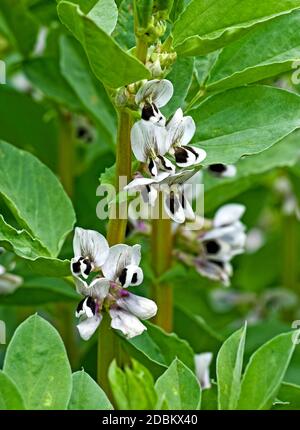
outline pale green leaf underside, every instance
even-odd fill
[[[143,64],[120,48],[114,40],[104,31],[100,28],[90,19],[81,12],[78,6],[66,1],[61,1],[58,6],[58,14],[61,20],[65,25],[81,43],[84,48],[90,63],[92,69],[97,78],[109,87],[117,88],[143,79],[149,78],[150,74]]]
[[[202,55],[220,48],[231,42],[245,33],[249,27],[300,7],[300,0],[197,0],[193,0],[179,18],[175,24],[173,32],[174,36],[174,44],[177,52],[182,55]]]
[[[84,370],[73,373],[72,377],[73,385],[72,392],[70,400],[68,407],[69,410],[109,410],[113,409],[111,404],[103,390],[99,386]]]
[[[159,377],[155,384],[155,388],[158,395],[158,400],[156,409],[183,410],[196,410],[200,408],[201,400],[201,389],[198,381],[192,371],[179,360],[175,359],[163,375]]]
[[[72,384],[71,371],[64,345],[57,331],[46,321],[37,315],[32,315],[17,328],[7,350],[4,365],[4,371],[16,384],[24,400],[26,409],[66,409],[71,393]]]
[[[207,150],[207,156],[203,164],[224,163],[235,163],[241,156],[256,154],[266,150],[292,132],[300,127],[300,96],[275,88],[264,86],[253,86],[235,89],[210,97],[202,102],[199,106],[189,112],[196,122],[197,128],[194,138],[196,145]]]
[[[208,91],[215,91],[228,88],[235,87],[261,80],[273,76],[278,75],[294,67],[295,61],[300,59],[300,11],[294,11],[293,13],[281,16],[263,24],[255,27],[240,39],[224,48],[210,72],[210,76],[207,83],[207,87]]]

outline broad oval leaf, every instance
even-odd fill
[[[300,0],[225,0],[194,0],[189,3],[186,9],[175,23],[173,31],[174,37],[174,44],[177,52],[181,55],[202,55],[220,48],[240,37],[247,31],[249,27],[300,7]]]
[[[249,155],[259,153],[269,148],[295,130],[300,127],[300,96],[280,89],[264,86],[252,86],[235,89],[210,97],[202,102],[198,107],[189,112],[196,122],[197,128],[194,139],[200,147],[207,151],[207,157],[204,161],[205,165],[217,163],[231,164],[235,162],[244,155]]]
[[[300,57],[300,10],[293,13],[281,16],[256,27],[250,30],[247,34],[237,41],[224,48],[210,72],[210,76],[207,83],[207,91],[217,91],[259,81],[280,74],[293,68]]]
[[[4,372],[14,381],[23,397],[26,409],[66,409],[70,398],[72,386],[71,369],[64,345],[57,331],[45,320],[37,315],[33,315],[23,322],[17,329],[7,349],[4,365]]]
[[[110,87],[117,88],[150,77],[150,73],[142,63],[121,49],[115,41],[103,30],[94,23],[89,17],[84,15],[80,10],[78,6],[66,1],[61,1],[58,6],[58,15],[63,23],[73,34],[80,42],[84,48],[95,76],[106,85]]]
[[[291,383],[287,383],[283,382],[280,387],[279,391],[277,395],[278,400],[275,402],[272,408],[274,410],[299,410],[300,408],[300,386]]]
[[[293,354],[296,344],[293,340],[297,332],[293,331],[279,335],[267,342],[252,355],[245,371],[242,382],[240,397],[238,402],[237,409],[248,410],[260,410],[270,408],[276,396]]]
[[[191,370],[187,367],[179,360],[176,358],[162,376],[160,376],[156,382],[155,387],[158,397],[158,401],[155,409],[182,410],[196,410],[200,409],[201,401],[201,387],[196,377]]]
[[[15,384],[4,372],[0,371],[0,410],[21,410],[25,409],[23,400]]]
[[[69,410],[109,410],[114,409],[110,402],[103,390],[99,386],[84,370],[76,372],[72,375],[73,386],[72,392],[68,407]]]
[[[245,326],[231,335],[223,344],[217,356],[217,369],[218,391],[218,408],[222,410],[235,410],[239,397],[241,385],[241,379],[246,332],[246,323]]]
[[[57,256],[65,239],[67,234],[71,231],[75,222],[75,214],[70,200],[67,196],[60,183],[53,173],[35,157],[6,143],[0,141],[0,167],[1,173],[0,188],[0,192],[8,206],[19,223],[33,238],[38,240],[43,248],[47,249],[41,256],[45,256],[47,251],[48,255],[53,257]],[[21,234],[25,237],[25,232]]]
[[[118,9],[116,5],[114,0],[98,0],[94,5],[89,11],[87,15],[90,19],[94,21],[96,25],[109,34],[112,33],[116,25],[118,17]]]
[[[255,155],[248,157],[244,157],[236,163],[237,172],[235,177],[226,179],[214,178],[209,174],[205,174],[204,180],[205,192],[205,210],[208,212],[214,210],[225,202],[235,197],[250,188],[254,187],[258,180],[265,174],[276,168],[287,167],[293,167],[300,159],[300,148],[299,143],[300,135],[299,131],[296,131],[267,150]]]

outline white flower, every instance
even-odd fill
[[[71,261],[71,270],[73,275],[78,278],[82,277],[86,280],[91,272],[99,270],[108,256],[109,248],[107,241],[100,233],[92,230],[88,230],[76,227],[73,242],[74,257]]]
[[[196,269],[198,273],[205,277],[214,281],[218,281],[223,283],[227,288],[230,284],[230,278],[233,273],[232,265],[228,262],[218,261],[213,261],[206,258],[198,257],[194,259],[194,264]]]
[[[171,173],[175,171],[174,165],[164,156],[168,150],[166,135],[166,130],[162,127],[158,127],[151,123],[143,120],[140,120],[133,125],[131,132],[131,142],[132,150],[137,160],[148,164],[149,171],[152,177],[156,177],[160,170],[166,171]]]
[[[140,285],[143,281],[143,274],[142,270],[139,266],[141,258],[141,246],[139,245],[129,246],[125,244],[119,244],[111,247],[109,251],[109,255],[102,268],[103,273],[105,277],[112,282],[120,284],[122,288],[126,288],[129,286],[135,286]]]
[[[213,357],[213,353],[207,352],[209,353],[203,353],[195,355],[194,360],[195,358],[195,365],[196,375],[200,383],[202,390],[211,388],[210,375],[209,368]]]
[[[121,308],[133,314],[142,320],[146,320],[151,318],[155,316],[157,312],[157,305],[152,300],[142,297],[135,295],[127,291],[127,295],[123,295],[120,299],[117,300],[117,305]]]
[[[233,165],[226,165],[219,163],[215,164],[213,164],[208,166],[207,168],[208,172],[217,177],[222,178],[231,178],[235,176],[236,176],[237,170],[235,166]]]
[[[139,320],[139,319],[129,312],[121,309],[116,309],[112,308],[110,311],[110,315],[112,319],[111,326],[113,328],[121,331],[125,336],[125,337],[129,339],[137,336],[143,333],[147,329]]]
[[[235,204],[229,204],[220,208],[215,215],[213,222],[213,229],[201,236],[201,241],[202,241],[206,257],[211,260],[222,262],[228,262],[235,256],[244,252],[247,237],[245,231],[245,227],[239,220],[245,211],[245,207],[243,205]]]
[[[195,133],[196,127],[194,120],[189,116],[184,117],[183,114],[182,109],[178,108],[172,118],[166,126],[168,134],[167,135],[167,146],[170,148],[169,151],[175,157],[176,163],[179,167],[188,167],[202,162],[206,157],[206,151],[197,147],[188,145]]]
[[[16,275],[9,273],[6,272],[6,268],[5,267],[0,265],[0,295],[3,294],[10,294],[12,293],[22,284],[23,280],[22,278]]]
[[[126,337],[130,338],[142,333],[146,328],[137,318],[148,319],[154,316],[158,310],[155,303],[147,298],[139,297],[127,291],[126,287],[140,285],[143,280],[143,272],[139,266],[141,258],[141,245],[130,246],[123,244],[116,245],[109,248],[103,236],[96,232],[76,228],[74,240],[74,250],[75,256],[71,264],[71,269],[74,276],[77,292],[84,296],[77,307],[76,316],[80,321],[77,327],[82,339],[87,340],[93,335],[100,324],[102,319],[101,310],[108,310],[112,318],[111,324],[112,328],[121,330]],[[88,275],[93,271],[98,273],[90,283],[82,279],[82,273],[87,276],[86,269],[90,269]]]
[[[171,98],[173,94],[173,86],[171,82],[167,80],[163,79],[163,80],[154,79],[147,82],[141,87],[137,93],[135,98],[136,104],[140,106],[142,110],[142,120],[149,121],[158,125],[164,126],[166,121],[164,117],[159,110],[159,108],[165,106]]]

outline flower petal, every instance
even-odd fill
[[[209,352],[207,353],[196,354],[194,358],[195,360],[195,371],[197,377],[203,390],[211,387],[210,376],[209,368],[212,361],[213,355],[213,354]]]
[[[100,268],[105,261],[108,255],[109,247],[107,242],[103,235],[95,231],[76,227],[74,236],[73,243],[74,254],[75,258],[85,257],[89,258],[90,261],[94,263],[95,268]]]
[[[82,339],[86,341],[90,339],[97,329],[101,322],[102,318],[102,316],[98,314],[90,318],[88,318],[80,322],[77,326],[77,328]]]
[[[143,272],[141,268],[135,265],[131,264],[131,265],[126,266],[118,276],[118,280],[124,289],[130,286],[135,286],[140,285],[143,281]]]
[[[169,193],[163,193],[164,208],[168,216],[174,221],[180,224],[184,223],[185,221],[185,214],[178,194],[177,194],[173,192]]]
[[[214,175],[214,176],[224,178],[230,178],[235,176],[237,171],[236,167],[233,165],[225,165],[220,163],[216,163],[218,164],[215,164],[208,166],[208,171]]]
[[[162,127],[158,127],[153,123],[141,120],[134,124],[131,130],[131,142],[132,150],[137,160],[143,162],[147,162],[149,158],[154,158],[157,154],[163,155],[167,152],[166,139],[166,130]]]
[[[153,102],[158,108],[166,105],[173,95],[173,86],[171,82],[165,79],[159,80],[155,79],[147,82],[140,88],[136,95],[135,100],[138,105],[146,102],[151,103]]]
[[[228,204],[223,206],[216,212],[213,223],[215,227],[219,227],[228,225],[233,223],[239,220],[243,215],[246,209],[247,208],[243,205],[237,204]]]
[[[124,334],[127,339],[130,339],[139,335],[143,333],[147,328],[141,323],[137,317],[126,311],[121,309],[115,309],[111,308],[109,312],[112,319],[111,323],[111,327],[115,329],[119,330]]]
[[[155,316],[157,312],[157,306],[155,302],[149,299],[135,295],[131,293],[128,293],[128,296],[117,300],[117,305],[123,309],[133,314],[137,317],[143,320],[149,319]]]

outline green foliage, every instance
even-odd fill
[[[116,88],[149,77],[149,72],[142,64],[129,54],[125,53],[109,35],[93,21],[89,17],[82,14],[76,5],[65,1],[61,1],[58,6],[58,13],[61,20],[80,42],[85,50],[92,69],[97,78],[109,87]]]
[[[72,386],[71,371],[64,345],[56,330],[47,322],[37,315],[33,315],[20,325],[16,331],[8,347],[5,359],[4,368],[4,373],[13,380],[22,395],[26,409],[66,409],[69,401]]]
[[[9,377],[4,373],[0,370],[0,410],[24,410],[24,405],[23,400],[18,390],[15,385]]]
[[[113,409],[111,404],[104,392],[90,376],[83,370],[73,373],[72,378],[73,385],[71,397],[68,406],[68,410],[109,410]]]
[[[109,379],[114,398],[118,408],[124,410],[149,410],[154,409],[156,402],[156,393],[154,389],[154,383],[153,378],[150,372],[136,360],[132,360],[132,366],[125,366],[124,372],[117,366],[116,361],[112,362],[109,369]]]
[[[158,394],[158,402],[156,408],[164,410],[168,409],[173,410],[193,410],[200,409],[201,401],[201,388],[195,376],[190,369],[183,364],[180,360],[175,359],[162,376],[156,381],[155,388]]]
[[[297,0],[283,0],[279,2],[276,0],[242,0],[237,3],[235,0],[206,0],[200,1],[196,0],[192,0],[175,24],[173,31],[175,48],[180,55],[202,55],[220,48],[226,45],[246,33],[249,27],[298,8],[300,7],[300,2]]]

